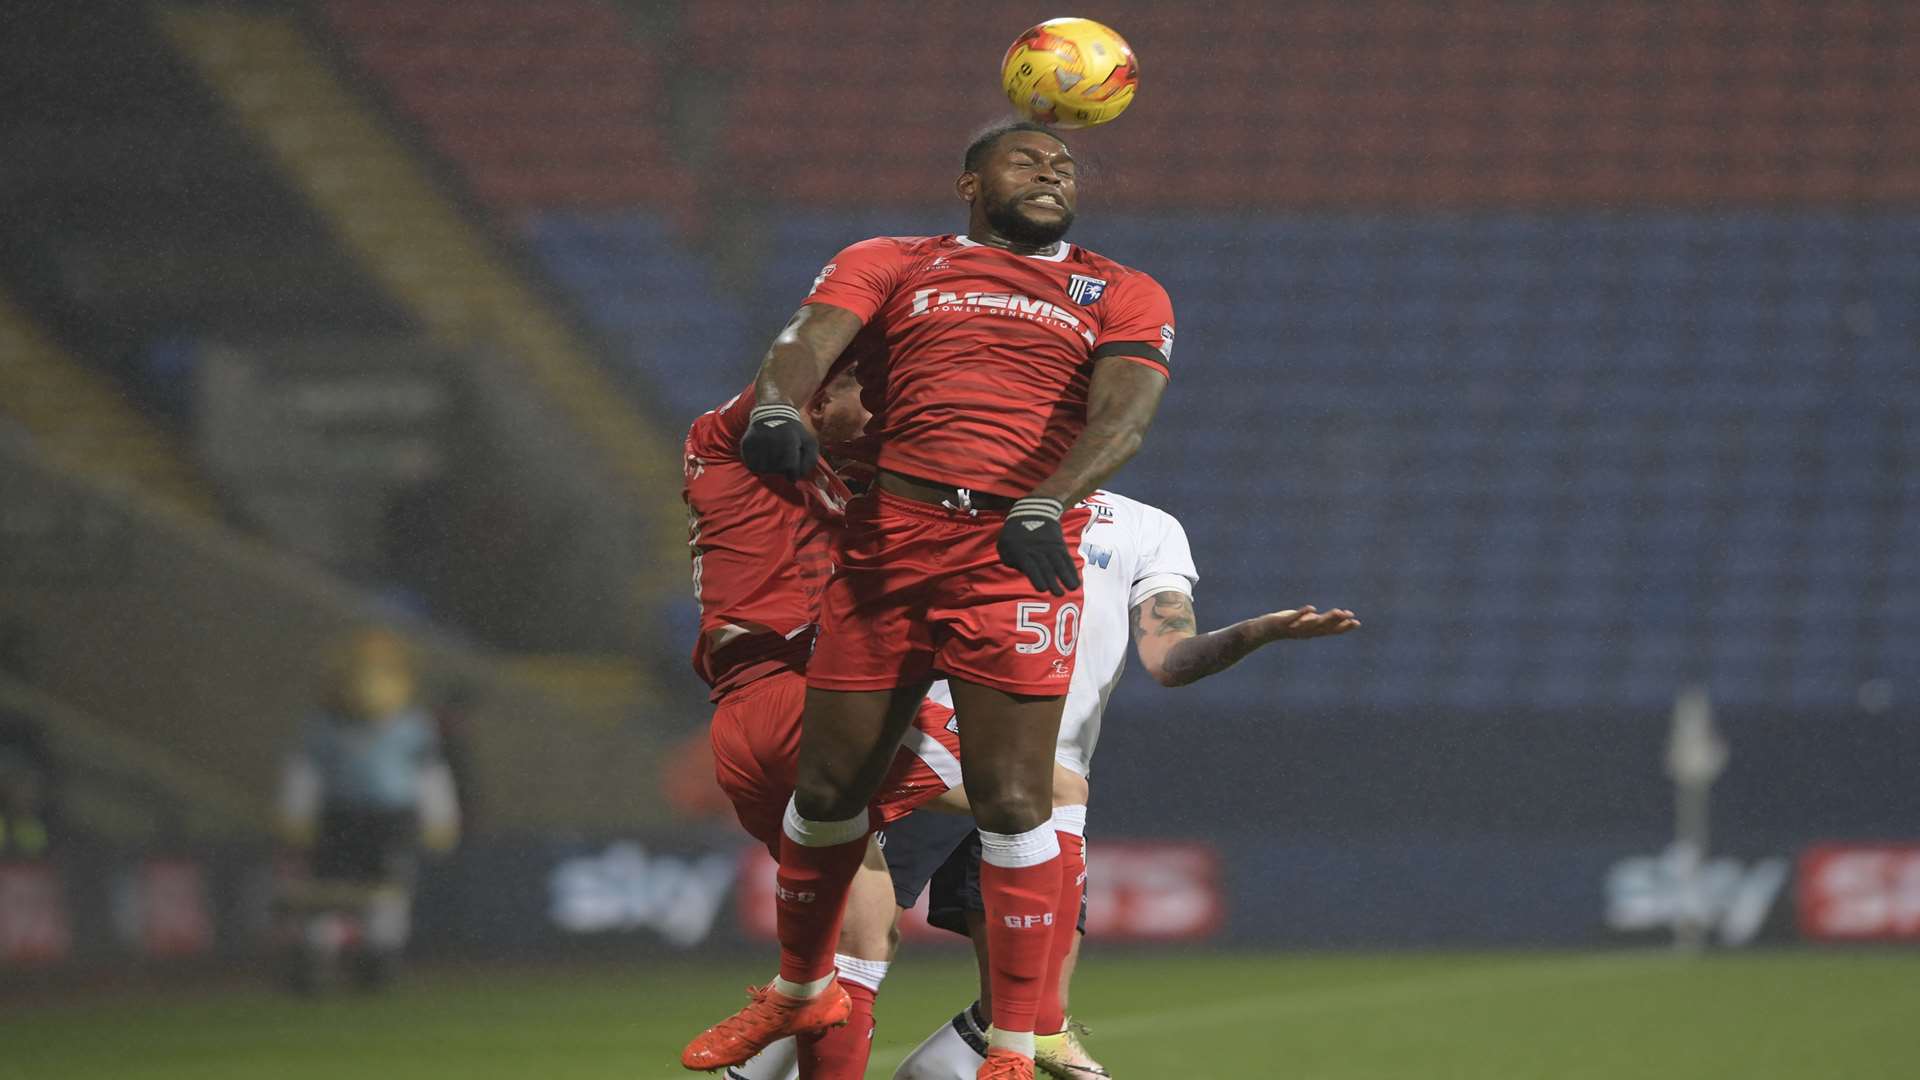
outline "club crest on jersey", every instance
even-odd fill
[[[1084,306],[1090,305],[1100,299],[1108,284],[1107,280],[1074,273],[1070,278],[1067,290],[1068,297],[1077,304]]]

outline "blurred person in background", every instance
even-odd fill
[[[281,838],[304,857],[302,871],[289,877],[279,899],[289,940],[289,979],[294,989],[309,993],[330,983],[344,961],[354,985],[371,989],[389,982],[409,936],[413,895],[420,847],[444,852],[457,843],[460,819],[452,773],[442,754],[434,719],[419,702],[413,663],[404,642],[388,631],[370,630],[354,634],[335,652],[323,701],[303,724],[284,766],[279,801]]]

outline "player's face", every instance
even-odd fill
[[[1060,142],[1039,132],[1016,132],[1000,138],[978,173],[976,196],[990,226],[1000,235],[1016,243],[1040,246],[1054,243],[1066,235],[1074,220],[1077,203],[1076,166],[1067,148]]]
[[[858,380],[843,374],[831,382],[810,408],[808,417],[823,448],[830,452],[843,451],[858,440],[872,414],[864,405]]]

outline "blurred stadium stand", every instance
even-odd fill
[[[127,783],[126,791],[237,791],[256,815],[238,826],[259,832],[280,749],[315,691],[314,672],[330,640],[350,626],[401,619],[411,628],[435,693],[459,691],[474,700],[479,782],[514,812],[503,828],[643,821],[660,810],[650,792],[625,782],[656,755],[658,731],[636,720],[665,709],[651,683],[649,595],[662,588],[683,594],[675,445],[608,381],[562,301],[435,179],[434,162],[395,138],[299,5],[106,5],[19,7],[5,15],[0,187],[14,211],[0,218],[0,481],[9,515],[0,536],[0,617],[21,695],[9,702],[61,730],[92,717],[125,745],[182,755],[207,783]],[[371,431],[361,404],[396,374],[374,366],[396,351],[443,360],[455,373],[436,388],[458,430]],[[370,485],[368,462],[419,460],[426,439],[449,465],[410,492]],[[234,445],[208,395],[210,371],[251,390],[229,413],[251,410],[250,445]],[[338,557],[437,537],[464,557],[410,566]],[[79,777],[114,766],[101,741],[62,739]],[[521,556],[544,543],[543,563],[500,559],[507,543]],[[391,423],[392,401],[373,397],[375,419]],[[548,774],[583,782],[544,786]]]

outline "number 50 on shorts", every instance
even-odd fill
[[[1039,654],[1053,648],[1061,656],[1072,656],[1077,641],[1080,618],[1079,604],[1071,601],[1057,605],[1047,601],[1021,601],[1016,604],[1016,630],[1025,637],[1013,647],[1020,654]]]

